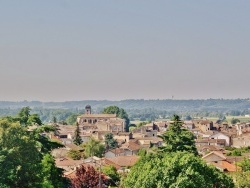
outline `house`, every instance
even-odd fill
[[[209,164],[214,166],[218,169],[224,172],[233,172],[240,171],[241,169],[240,167],[228,161],[226,156],[224,156],[221,152],[213,151],[202,157],[202,159],[206,161],[208,165]]]
[[[124,155],[128,156],[131,155],[136,155],[139,151],[139,150],[143,148],[142,144],[141,146],[138,140],[136,139],[132,140],[131,139],[128,143],[124,143],[121,147],[124,151]]]
[[[224,139],[212,139],[207,138],[203,139],[196,139],[195,142],[196,146],[200,146],[209,145],[218,146],[225,147],[226,143],[226,140]]]
[[[130,166],[131,167],[139,160],[139,156],[116,156],[118,157],[108,158],[104,158],[104,164],[109,165],[111,165],[115,167],[118,171],[119,172],[129,171],[127,170]]]
[[[203,131],[198,134],[200,135],[204,138],[208,138],[214,134],[215,134],[215,131],[209,131],[203,132]]]
[[[208,120],[199,120],[201,121],[197,121],[196,127],[200,128],[201,130],[201,131],[205,132],[208,131],[213,130],[213,122]]]
[[[163,144],[163,139],[158,137],[143,137],[141,138],[137,138],[139,144],[143,146],[145,148],[153,146],[158,147],[162,146]]]
[[[159,122],[154,122],[155,125],[157,125],[158,131],[163,133],[163,132],[167,131],[168,126],[169,122],[165,121],[161,121]]]
[[[202,131],[198,128],[194,128],[190,130],[197,138],[199,135],[202,135],[201,132]]]
[[[216,162],[226,160],[226,156],[224,156],[221,152],[213,151],[202,157],[203,161],[204,160],[208,163]]]
[[[232,146],[237,148],[241,147],[245,147],[250,146],[250,133],[244,133],[240,136],[239,136],[232,138]]]
[[[225,142],[225,146],[231,146],[231,136],[228,135],[228,134],[220,132],[216,132],[218,133],[214,133],[214,134],[208,137],[211,139],[224,139],[226,143]]]
[[[117,148],[110,150],[105,153],[105,158],[110,158],[118,156],[125,156],[126,154],[124,149],[122,148]]]
[[[75,160],[68,158],[56,158],[55,161],[55,163],[57,167],[65,170],[66,172],[74,170],[82,164],[83,164],[83,161],[81,160]]]
[[[234,164],[232,164],[227,161],[221,161],[217,162],[214,162],[213,164],[215,167],[223,172],[230,172],[228,173],[234,172],[241,171],[241,167],[238,166]]]
[[[182,126],[187,129],[190,130],[194,129],[195,127],[194,123],[192,122],[194,121],[184,121],[184,124]]]
[[[132,139],[133,135],[131,132],[117,132],[119,133],[112,132],[114,139],[124,142],[129,142],[130,139]]]
[[[213,151],[217,151],[222,153],[226,150],[225,149],[219,146],[209,145],[200,145],[202,146],[197,146],[197,149],[200,154],[204,155],[209,153]]]

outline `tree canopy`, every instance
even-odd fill
[[[238,164],[242,169],[242,171],[240,171],[235,174],[236,186],[240,188],[246,188],[250,187],[250,159],[245,158],[245,159],[238,163]]]
[[[174,116],[170,125],[168,128],[168,129],[161,137],[166,145],[161,148],[161,149],[168,152],[185,151],[193,153],[196,155],[198,154],[195,144],[194,138],[196,137],[191,133],[191,132],[186,129],[182,128],[182,126],[183,122],[180,120],[179,116],[175,115]]]
[[[3,118],[5,119],[0,120],[0,181],[0,187],[12,188],[21,187],[25,188],[42,187],[52,188],[55,187],[61,187],[63,182],[62,173],[55,165],[54,160],[48,153],[53,147],[50,143],[48,139],[40,135],[40,131],[48,129],[42,126],[32,132],[27,131],[26,127],[20,125],[19,121],[8,121],[13,119]]]
[[[41,156],[36,146],[36,141],[30,137],[23,127],[22,127],[17,123],[11,123],[4,121],[0,121],[0,136],[1,140],[0,141],[1,159],[1,168],[3,171],[0,175],[1,176],[0,180],[2,184],[8,185],[10,187],[18,187],[21,185],[24,187],[33,187],[39,184],[41,181],[39,174],[41,170],[41,166],[40,162],[41,160]]]
[[[160,188],[164,187],[173,188],[205,188],[209,187],[224,188],[233,188],[234,186],[232,179],[215,168],[211,166],[206,165],[204,161],[191,153],[183,152],[178,151],[162,155],[152,154],[148,154],[140,159],[131,169],[131,171],[123,181],[122,185],[126,188],[134,187],[132,188]]]
[[[63,187],[64,179],[62,176],[62,169],[57,168],[55,164],[54,158],[49,154],[45,154],[43,157],[41,164],[42,164],[42,170],[43,184],[42,182],[43,187]]]
[[[140,160],[132,167],[126,178],[123,179],[122,183],[125,188],[133,187],[136,188],[160,188],[164,187],[173,188],[205,188],[209,187],[220,188],[233,188],[234,186],[232,179],[212,166],[209,166],[197,156],[198,152],[195,146],[194,135],[187,130],[182,128],[182,122],[179,117],[180,116],[175,115],[167,131],[162,135],[165,145],[156,153],[143,153]]]
[[[112,149],[117,147],[118,146],[118,142],[113,138],[113,134],[111,133],[107,133],[105,136],[105,141],[106,149]]]
[[[16,119],[15,117],[15,120],[20,122],[20,124],[26,126],[35,124],[40,125],[42,125],[42,122],[38,114],[30,114],[31,110],[31,108],[29,107],[24,107],[18,112],[17,117]]]
[[[111,165],[107,165],[107,166],[102,167],[102,172],[111,178],[112,181],[116,184],[118,184],[120,180],[120,177],[115,167]]]
[[[76,176],[72,181],[72,188],[93,188],[98,187],[100,181],[103,188],[104,186],[104,185],[109,185],[109,182],[105,176],[96,170],[95,169],[94,167],[90,166],[85,167],[85,166],[82,165],[76,169]],[[106,187],[108,186],[105,186]]]
[[[101,141],[95,140],[95,139],[91,137],[89,141],[85,143],[84,143],[81,145],[84,149],[84,155],[87,157],[97,156],[98,157],[102,157],[103,153],[104,153],[105,149],[104,145],[99,142]]]
[[[73,143],[77,145],[79,145],[83,142],[81,137],[80,134],[80,130],[79,125],[80,124],[76,123],[76,130],[75,130]]]

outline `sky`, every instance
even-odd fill
[[[250,10],[250,1],[242,0],[213,0],[209,1],[191,0],[170,1],[164,0],[140,0],[136,1],[132,0],[121,1],[113,0],[100,1],[94,0],[85,1],[79,0],[42,0],[38,1],[30,0],[0,0],[0,101],[19,101],[26,100],[55,101],[90,100],[160,99],[173,99],[244,98],[250,98],[249,78],[250,72]]]

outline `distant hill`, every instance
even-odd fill
[[[0,109],[18,109],[27,106],[34,108],[59,109],[84,109],[86,105],[90,104],[92,108],[98,110],[111,105],[115,105],[125,109],[129,109],[133,110],[137,109],[139,110],[146,109],[150,109],[148,108],[167,111],[197,111],[201,110],[212,111],[216,110],[220,111],[233,110],[241,110],[250,109],[250,99],[217,99],[195,100],[172,100],[168,99],[164,100],[136,100],[132,99],[130,100],[113,101],[103,100],[89,100],[77,101],[55,102],[26,101],[17,102],[7,101],[0,101]]]
[[[214,117],[223,118],[224,114],[235,116],[241,115],[250,114],[250,99],[218,99],[196,100],[169,100],[171,99],[163,100],[136,100],[132,99],[130,100],[113,101],[103,100],[91,100],[77,101],[55,102],[26,101],[17,102],[7,101],[0,101],[0,116],[16,115],[21,108],[27,106],[31,107],[33,113],[37,113],[40,117],[43,122],[50,122],[55,116],[58,121],[62,121],[66,120],[70,116],[76,114],[80,114],[84,113],[84,109],[86,105],[91,105],[94,113],[98,113],[102,111],[105,107],[113,105],[120,107],[125,109],[129,116],[131,120],[152,121],[158,118],[167,118],[174,114],[180,115],[184,118],[188,116],[195,117]]]

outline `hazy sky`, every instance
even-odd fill
[[[0,100],[12,100],[16,101],[25,100],[59,101],[94,99],[108,99],[112,100],[129,99],[169,99],[172,95],[177,99],[216,98],[250,98],[250,1],[244,0],[213,0],[209,1],[191,0],[173,1],[161,0],[154,1],[140,0],[121,1],[115,0],[91,0],[87,1],[77,0],[0,0]]]

